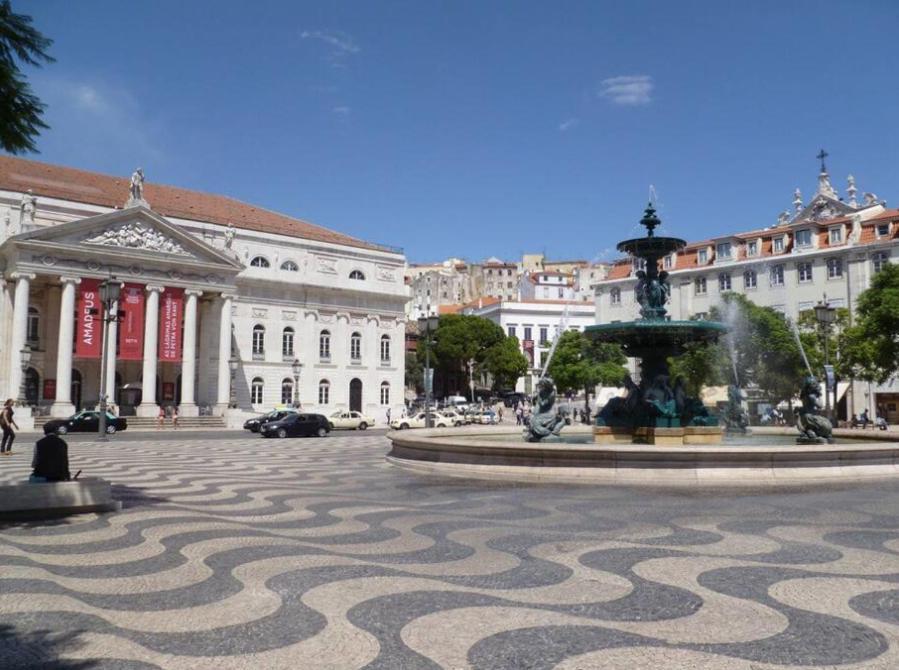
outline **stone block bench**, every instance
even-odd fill
[[[102,478],[87,477],[71,481],[34,483],[26,481],[0,485],[0,519],[32,518],[43,516],[56,516],[92,512],[119,511],[122,506],[120,501],[113,500],[110,483]]]

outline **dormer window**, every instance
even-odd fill
[[[727,260],[731,259],[732,253],[732,247],[731,242],[725,242],[721,243],[718,243],[716,249],[716,255],[719,260]]]
[[[876,225],[876,238],[884,238],[889,237],[890,233],[890,223],[882,223]]]
[[[785,246],[785,241],[783,236],[779,237],[775,237],[773,240],[773,253],[783,253]]]
[[[703,265],[708,263],[708,249],[699,249],[697,256],[697,260],[698,264]]]
[[[747,256],[752,257],[758,255],[758,243],[755,239],[747,243]]]
[[[795,236],[796,246],[800,248],[811,247],[812,245],[812,231],[809,229],[804,229],[796,231]]]
[[[669,269],[673,268],[674,264],[674,260],[675,258],[674,254],[671,254],[667,256],[666,255],[663,261],[663,265],[665,269]],[[591,271],[591,279],[593,278],[593,274]]]
[[[843,240],[842,230],[842,226],[836,226],[829,229],[829,244],[833,245],[837,244],[841,244]]]

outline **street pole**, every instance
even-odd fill
[[[431,406],[431,387],[430,364],[430,331],[428,326],[426,326],[425,333],[425,350],[426,354],[425,369],[425,399],[426,403],[425,414],[425,428],[431,428],[432,426],[430,404]]]
[[[106,411],[107,407],[106,392],[106,365],[108,341],[108,307],[104,301],[101,307],[101,321],[102,333],[100,377],[99,404],[99,416],[98,441],[105,442],[108,440],[106,433]]]
[[[475,400],[474,392],[473,367],[475,362],[473,358],[468,361],[469,366],[470,382],[470,399],[473,404]]]

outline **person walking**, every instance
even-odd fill
[[[179,410],[178,406],[174,406],[172,413],[172,425],[173,429],[178,429],[179,414]]]
[[[0,454],[7,455],[12,454],[12,445],[16,434],[12,428],[20,429],[14,420],[13,399],[9,398],[5,403],[0,413],[0,428],[2,428],[2,440],[0,440]]]
[[[164,406],[160,405],[159,410],[157,417],[157,430],[160,430],[164,428],[164,426],[166,415],[166,411]]]

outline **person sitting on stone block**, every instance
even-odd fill
[[[46,482],[67,481],[71,479],[69,467],[67,442],[54,432],[45,436],[36,442],[32,464],[33,473],[29,479],[33,482]]]

